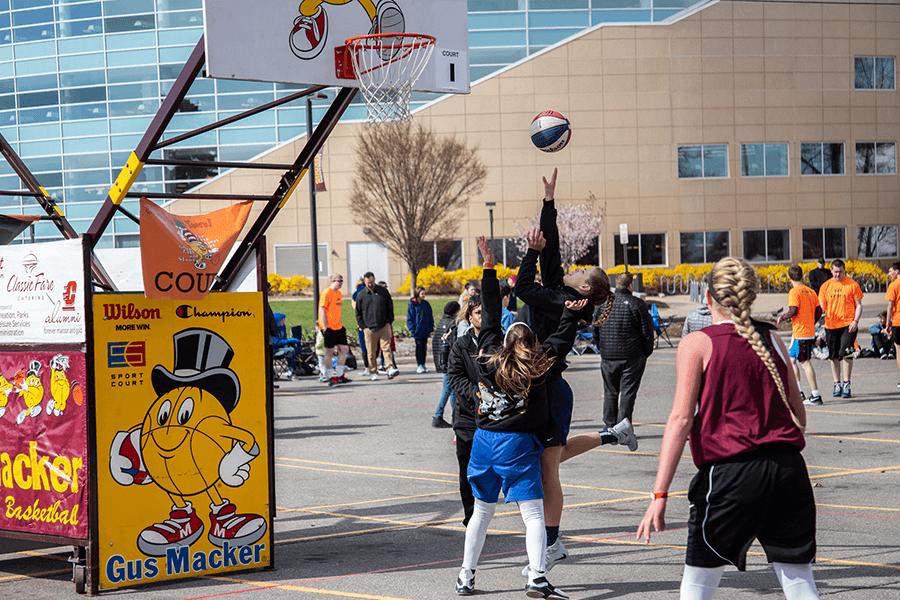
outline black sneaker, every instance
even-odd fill
[[[463,579],[463,573],[461,572],[457,580],[455,588],[457,595],[466,596],[473,595],[475,592],[474,584],[475,580],[474,572],[472,578],[468,582]]]
[[[545,577],[541,576],[528,583],[525,587],[526,595],[530,598],[538,598],[564,600],[569,600],[569,596],[557,588],[551,585]]]
[[[337,378],[340,384],[344,384],[351,383],[351,380],[346,377],[345,375],[341,375],[341,376]]]
[[[331,387],[337,386],[341,384],[342,383],[338,377],[334,376],[332,377],[331,377],[328,383],[328,386]]]

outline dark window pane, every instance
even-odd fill
[[[142,14],[123,17],[115,17],[105,19],[105,29],[107,33],[127,32],[154,29],[155,27],[155,16],[152,14]]]
[[[856,174],[868,174],[876,172],[875,161],[875,143],[856,143]]]
[[[639,265],[640,258],[639,235],[629,235],[629,239],[627,248],[629,265]],[[624,255],[622,246],[620,242],[620,238],[617,233],[614,237],[614,247],[615,265],[624,264]]]
[[[461,240],[439,240],[434,243],[436,248],[437,258],[437,264],[435,265],[443,268],[447,271],[453,271],[462,268],[462,244]]]
[[[824,174],[844,175],[844,143],[827,143],[823,145],[823,154]]]
[[[896,173],[895,143],[876,143],[876,170],[878,174],[891,174]]]
[[[101,70],[93,70],[80,72],[60,73],[60,87],[80,87],[100,85],[106,85],[105,71]]]
[[[687,264],[699,264],[705,262],[704,257],[704,249],[703,244],[705,235],[701,232],[682,232],[680,235],[680,254],[681,262]]]
[[[702,177],[702,146],[678,146],[678,178],[695,178]]]
[[[802,229],[802,256],[804,260],[815,260],[824,256],[823,237],[823,230],[818,228]]]
[[[826,259],[843,258],[846,256],[844,228],[824,228],[824,247]]]
[[[641,254],[641,265],[658,265],[664,263],[665,238],[665,234],[640,234]]]
[[[893,90],[895,86],[895,62],[893,57],[875,57],[875,85],[876,89],[882,89]]]
[[[154,0],[130,0],[126,1],[118,0],[106,0],[103,2],[105,15],[119,15],[150,12],[154,11]]]
[[[801,175],[822,175],[822,143],[801,143],[800,163],[801,167]]]
[[[854,61],[855,69],[855,89],[874,89],[874,57],[855,57]]]
[[[78,88],[66,89],[61,91],[61,104],[77,104],[91,102],[101,102],[106,100],[106,87],[90,87],[88,88]]]
[[[749,230],[743,232],[743,253],[745,260],[753,262],[762,262],[766,261],[766,234],[765,230]]]
[[[32,41],[51,40],[55,38],[55,27],[53,23],[49,23],[40,25],[15,28],[13,30],[14,42],[19,43]]]
[[[55,105],[59,104],[59,95],[57,91],[46,91],[44,92],[39,92],[19,94],[17,97],[18,107],[23,108],[41,106]]]
[[[763,144],[741,144],[741,175],[744,177],[750,177],[763,176],[765,172],[764,167],[765,157]]]
[[[788,149],[787,144],[765,144],[765,172],[766,176],[784,176],[788,175]]]
[[[595,238],[588,247],[584,255],[583,255],[576,260],[576,264],[589,265],[599,265],[599,238]],[[508,251],[509,253],[509,246]]]
[[[171,166],[165,168],[165,177],[167,181],[178,181],[173,184],[167,184],[166,188],[169,193],[175,192],[180,193],[196,185],[196,180],[203,180],[215,177],[218,173],[217,167],[195,166]],[[181,149],[164,151],[164,158],[169,159],[192,161],[217,161],[217,152],[215,148],[198,148],[196,149]],[[195,180],[193,184],[183,180]]]
[[[721,231],[719,232],[706,232],[706,255],[705,262],[709,263],[713,263],[729,255],[729,235],[727,231]]]
[[[15,96],[11,95],[7,95],[5,96],[0,96],[0,110],[12,109],[16,108]],[[4,121],[4,125],[6,124]]]
[[[767,252],[769,261],[786,261],[790,259],[789,238],[789,230],[767,230]]]
[[[54,16],[52,6],[52,2],[50,7],[33,10],[13,12],[12,15],[13,26],[15,27],[48,23],[54,22]]]

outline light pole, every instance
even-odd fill
[[[490,239],[493,240],[494,238],[493,221],[494,223],[493,214],[493,207],[496,206],[496,202],[486,202],[486,207],[487,205],[489,211],[490,233]]]
[[[319,264],[317,234],[316,193],[315,170],[315,156],[307,169],[307,175],[309,183],[310,221],[312,252],[312,275],[314,299],[313,305],[314,313],[314,324],[318,323],[318,305],[320,292],[319,275]],[[321,92],[317,92],[306,96],[307,126],[307,142],[308,144],[313,130],[312,111],[312,99],[328,99],[327,95]]]

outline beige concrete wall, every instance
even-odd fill
[[[791,228],[791,261],[800,262],[802,227],[845,226],[848,258],[856,258],[856,225],[898,225],[900,216],[898,175],[855,175],[855,142],[900,140],[900,105],[897,91],[853,91],[854,55],[900,56],[900,8],[897,4],[804,2],[778,3],[720,1],[672,25],[604,26],[477,84],[470,95],[451,97],[415,115],[415,120],[445,135],[456,135],[477,148],[489,172],[483,194],[472,200],[453,237],[464,240],[464,266],[475,263],[475,236],[488,233],[487,201],[496,201],[494,228],[496,237],[516,236],[515,224],[538,212],[542,191],[540,177],[559,167],[559,201],[584,201],[593,193],[595,213],[605,215],[606,223],[601,232],[601,266],[613,266],[613,237],[626,222],[631,233],[666,233],[666,262],[671,266],[679,263],[679,231],[730,230],[732,254],[742,255],[742,230],[753,228]],[[353,151],[359,124],[339,124],[326,144],[324,169],[329,192],[318,194],[318,240],[329,243],[331,268],[346,273],[346,242],[367,240],[346,206],[358,155]],[[728,144],[729,179],[677,179],[678,144]],[[790,177],[740,178],[740,143],[789,143]],[[555,154],[540,153],[530,143],[528,128],[535,114],[551,108],[566,114],[573,125],[570,146]],[[309,205],[303,183],[268,231],[268,244],[309,243]],[[800,142],[844,142],[845,176],[799,176]],[[261,194],[275,191],[278,173],[232,173],[208,184],[206,191]],[[305,139],[300,139],[262,159],[266,162],[292,162]],[[209,211],[214,203],[172,204],[173,212]],[[405,276],[402,264],[392,259],[390,284],[395,288]]]

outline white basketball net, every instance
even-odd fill
[[[383,123],[392,124],[411,120],[410,101],[413,86],[421,75],[432,54],[435,44],[435,37],[419,34],[376,34],[346,40],[355,73],[367,107],[367,122],[372,123]]]

